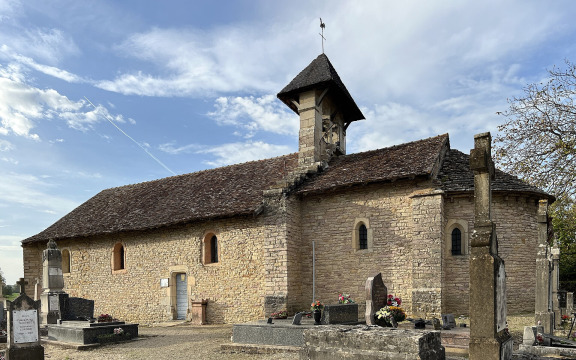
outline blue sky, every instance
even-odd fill
[[[347,144],[349,153],[379,148],[450,132],[451,146],[467,153],[473,145],[473,134],[486,131],[495,132],[504,119],[495,113],[507,109],[506,99],[520,94],[524,85],[546,78],[546,70],[569,59],[576,61],[575,1],[396,1],[374,0],[352,1],[118,1],[0,0],[0,267],[10,284],[23,274],[20,241],[39,232],[103,189],[288,153],[297,151],[298,118],[274,96],[321,52],[319,17],[325,21],[325,51],[367,119],[349,126]]]

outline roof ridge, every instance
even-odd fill
[[[101,190],[103,191],[126,188],[139,185],[163,181],[170,179],[205,173],[220,170],[254,163],[270,161],[284,157],[288,157],[297,155],[299,153],[296,152],[263,159],[246,161],[241,163],[231,164],[223,166],[195,171],[156,179],[118,186],[105,189]]]
[[[371,152],[376,152],[384,150],[388,150],[400,148],[409,145],[424,142],[443,137],[448,137],[449,135],[448,133],[444,133],[439,135],[433,136],[423,139],[416,140],[408,142],[397,144],[386,147],[375,149],[344,155],[346,157],[354,156],[359,155],[365,155]]]

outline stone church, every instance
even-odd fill
[[[339,292],[348,293],[363,306],[365,280],[380,271],[389,292],[401,297],[408,315],[428,317],[442,313],[468,314],[469,255],[474,212],[473,175],[469,167],[469,156],[450,147],[448,134],[353,155],[346,152],[346,130],[354,122],[365,118],[327,57],[321,53],[278,94],[278,98],[300,116],[299,149],[297,153],[103,190],[42,232],[22,241],[25,277],[30,286],[42,277],[42,252],[51,238],[62,251],[65,291],[72,296],[94,299],[96,314],[107,313],[121,319],[146,323],[191,318],[191,303],[205,300],[208,323],[232,323],[264,318],[274,311],[284,309],[291,313],[308,309],[313,298],[328,304],[337,303]],[[554,201],[552,196],[498,170],[493,183],[493,209],[499,237],[499,253],[506,263],[509,313],[534,312],[537,240],[537,212],[539,201]]]

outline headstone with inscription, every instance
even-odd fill
[[[381,273],[379,273],[367,278],[365,286],[366,296],[366,305],[365,320],[367,325],[377,325],[375,318],[375,313],[383,307],[387,306],[387,288],[383,282]]]
[[[43,324],[56,324],[62,316],[61,304],[65,303],[65,299],[68,295],[63,291],[64,283],[62,268],[62,257],[61,253],[56,244],[52,239],[48,241],[47,248],[43,252],[43,266],[42,281],[43,291],[40,297],[42,304],[41,318]]]
[[[39,329],[40,319],[40,301],[35,301],[25,294],[24,288],[27,283],[22,277],[17,283],[21,286],[20,295],[12,302],[8,301],[8,327],[7,331],[8,335],[8,344],[5,356],[5,360],[17,360],[21,359],[32,360],[37,360],[44,359],[44,349],[40,342],[40,333]]]

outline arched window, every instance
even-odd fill
[[[70,253],[68,249],[63,249],[62,252],[62,272],[65,273],[70,273],[71,265]]]
[[[469,254],[469,240],[468,221],[461,219],[448,219],[446,225],[444,234],[445,244],[445,252],[446,256],[463,256]]]
[[[219,262],[219,250],[218,239],[217,235],[211,232],[206,234],[203,241],[203,256],[204,264],[210,264]]]
[[[113,250],[113,270],[117,271],[118,270],[124,270],[125,268],[125,249],[122,243],[116,243]]]
[[[358,229],[359,243],[359,248],[360,250],[364,249],[368,249],[368,231],[365,225],[361,224]]]
[[[451,250],[452,255],[462,255],[462,241],[461,230],[457,227],[452,230],[451,237],[451,241],[452,245]]]
[[[212,237],[210,241],[211,263],[217,263],[218,261],[218,241],[216,235],[212,236]]]
[[[372,251],[373,243],[373,239],[372,230],[370,227],[369,219],[365,218],[356,218],[354,222],[354,227],[352,231],[352,248],[354,252],[360,251],[364,252],[367,250],[368,252]]]

